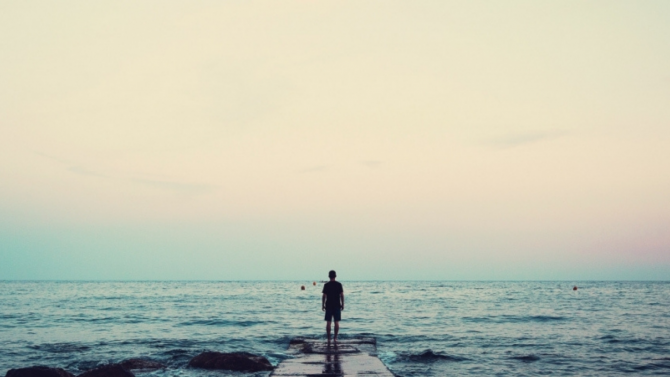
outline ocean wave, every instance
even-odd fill
[[[215,326],[219,327],[232,326],[240,326],[245,327],[268,323],[268,321],[262,322],[258,321],[238,320],[207,319],[203,319],[201,320],[196,320],[180,322],[175,326]]]
[[[633,369],[637,371],[658,370],[665,370],[670,369],[670,362],[666,357],[666,360],[660,360],[651,362],[641,365],[634,366]]]
[[[547,372],[557,376],[590,375],[621,377],[632,376],[670,375],[670,331],[666,323],[670,315],[670,306],[663,304],[670,295],[670,283],[591,283],[588,291],[575,297],[571,285],[555,295],[555,283],[530,282],[518,283],[437,283],[347,282],[347,309],[343,314],[340,337],[367,336],[377,338],[378,357],[399,376],[440,377],[447,375],[470,376],[493,375],[535,375]],[[10,369],[41,363],[76,373],[104,364],[137,357],[157,360],[169,367],[137,377],[206,377],[209,373],[188,369],[188,360],[204,350],[227,352],[246,351],[264,355],[274,363],[290,356],[287,345],[294,336],[325,338],[325,329],[318,295],[296,295],[294,282],[205,283],[199,282],[177,283],[172,282],[71,284],[59,283],[0,283],[0,326],[0,377]],[[28,292],[16,295],[17,288],[31,286]],[[588,301],[584,293],[594,294]]]
[[[510,359],[525,362],[532,362],[539,361],[541,357],[531,354],[528,355],[524,355],[514,356],[510,357]]]
[[[395,361],[406,362],[441,362],[458,362],[468,360],[467,358],[463,357],[455,356],[433,351],[430,349],[428,349],[418,353],[400,353],[395,357]]]
[[[87,345],[74,343],[44,343],[46,344],[32,345],[26,346],[31,349],[52,353],[70,353],[87,351],[91,349],[91,347]]]
[[[378,335],[370,333],[361,333],[357,335],[364,336],[373,336],[377,338],[379,342],[390,343],[408,344],[417,343],[450,341],[462,339],[458,337],[447,335],[434,336],[424,335],[396,335],[390,334]]]
[[[542,315],[521,316],[513,315],[502,315],[500,316],[493,316],[471,317],[463,317],[462,320],[466,322],[483,323],[483,322],[500,323],[519,323],[538,322],[542,323],[545,322],[564,321],[568,319],[562,316]]]
[[[617,343],[621,342],[620,340],[611,335],[606,335],[599,338],[599,339],[607,343]]]

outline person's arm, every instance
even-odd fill
[[[323,293],[322,298],[322,311],[325,311],[326,305],[325,307],[326,303],[326,299],[327,297],[325,293]]]
[[[344,294],[342,291],[340,294],[341,308],[341,310],[344,310],[344,303],[345,301]]]

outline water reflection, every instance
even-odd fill
[[[342,376],[343,374],[341,365],[340,356],[337,352],[338,348],[336,343],[331,348],[330,344],[328,347],[333,353],[329,352],[325,354],[326,361],[325,359],[323,374],[326,376]]]

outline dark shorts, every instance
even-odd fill
[[[336,309],[330,310],[331,309],[326,309],[325,316],[325,321],[331,321],[334,316],[334,321],[339,322],[341,319],[341,311],[340,309]]]

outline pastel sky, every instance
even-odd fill
[[[329,269],[336,269],[342,280],[397,279],[494,280],[670,279],[670,1],[442,1],[320,1],[210,1],[136,0],[92,1],[9,0],[0,2],[0,279],[325,279]]]

